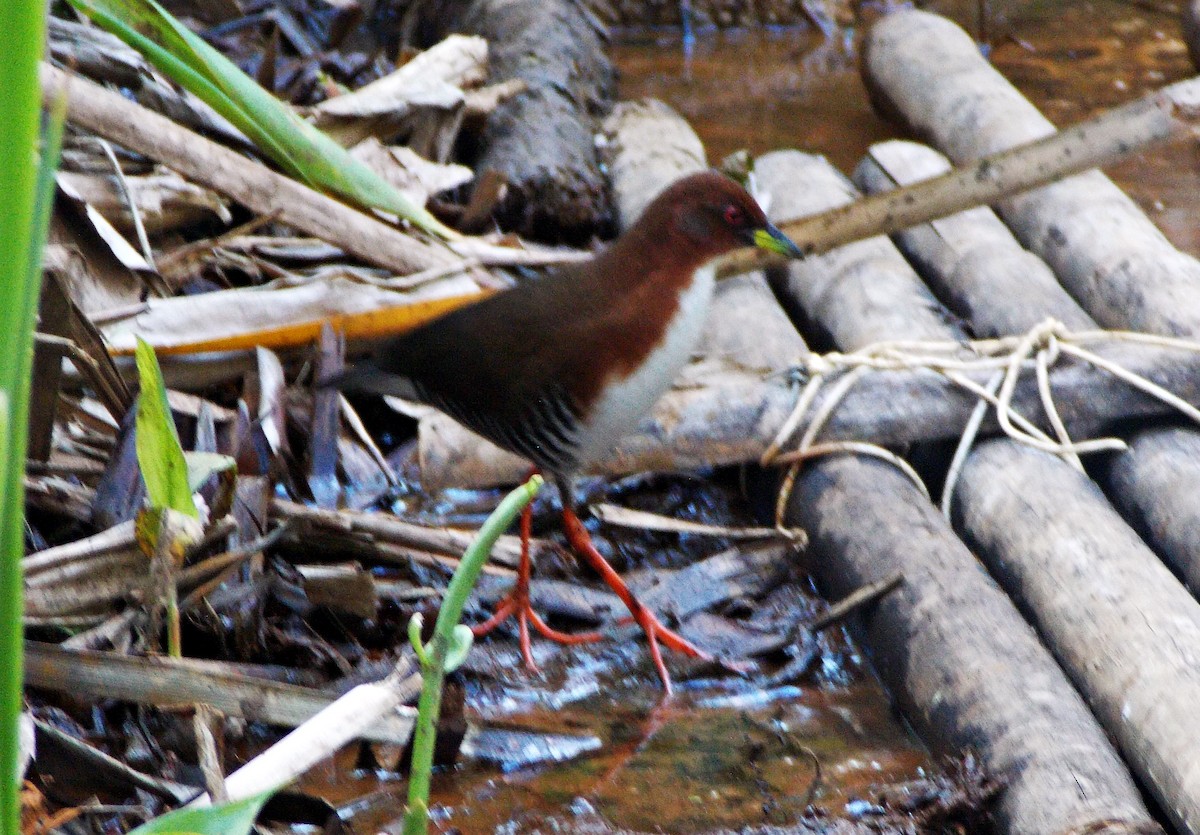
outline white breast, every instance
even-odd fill
[[[715,278],[715,266],[707,265],[696,271],[694,279],[680,295],[678,313],[672,320],[664,337],[645,363],[627,377],[608,387],[594,406],[583,437],[584,445],[580,451],[579,460],[585,464],[604,456],[621,436],[631,430],[669,387],[691,355],[702,330],[713,293]]]

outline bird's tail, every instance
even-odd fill
[[[337,374],[317,382],[316,389],[334,388],[345,391],[395,396],[410,400],[421,400],[411,379],[382,370],[373,360],[366,360],[350,367]]]

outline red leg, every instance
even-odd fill
[[[529,589],[531,571],[530,542],[532,527],[532,509],[528,505],[520,516],[520,529],[521,547],[517,578],[513,589],[501,600],[492,616],[482,623],[471,628],[476,638],[485,635],[512,616],[517,618],[521,651],[528,671],[537,672],[538,668],[532,656],[529,628],[530,623],[545,637],[559,643],[572,645],[599,641],[602,635],[598,632],[571,634],[561,632],[550,627],[531,607]]]
[[[712,657],[667,627],[634,596],[617,573],[596,549],[578,516],[568,507],[564,507],[563,513],[564,527],[568,541],[576,552],[580,553],[599,574],[630,610],[632,617],[642,628],[646,634],[652,659],[662,681],[667,695],[672,693],[671,680],[664,663],[658,643],[660,639],[668,648],[687,655],[708,660]]]

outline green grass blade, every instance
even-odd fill
[[[140,52],[154,65],[213,107],[291,174],[307,183],[363,205],[398,215],[431,234],[450,240],[461,236],[403,195],[324,133],[299,117],[292,109],[256,83],[221,54],[171,16],[153,0],[70,0],[71,4]]]
[[[188,469],[168,404],[160,368],[153,348],[139,337],[136,349],[136,357],[140,386],[137,411],[135,444],[139,466],[146,484],[148,498],[152,507],[176,510],[193,518],[199,518],[188,481]]]
[[[22,656],[22,615],[23,597],[21,565],[19,548],[23,548],[23,508],[19,506],[14,510],[14,495],[23,499],[23,466],[11,456],[13,425],[10,400],[6,390],[0,388],[0,460],[2,464],[3,490],[4,530],[2,536],[4,551],[0,556],[0,616],[3,620],[0,624],[0,649],[7,660],[0,675],[3,690],[0,694],[0,744],[3,748],[3,762],[0,766],[0,832],[18,832],[20,818],[19,741],[18,733],[23,691]]]
[[[24,468],[27,444],[29,395],[34,323],[41,279],[41,252],[46,232],[58,146],[54,136],[61,136],[61,104],[58,124],[51,119],[38,157],[41,99],[38,72],[45,36],[45,3],[41,0],[9,0],[0,4],[0,88],[4,93],[0,114],[0,194],[4,194],[4,210],[0,214],[0,333],[5,334],[5,346],[0,352],[0,660],[0,799],[0,832],[20,831],[19,724],[23,692],[22,576],[21,561],[24,550]]]
[[[103,28],[114,34],[130,46],[143,54],[151,63],[219,112],[231,123],[238,127],[251,141],[292,175],[314,187],[319,185],[306,177],[301,163],[293,157],[285,146],[278,143],[272,134],[262,128],[242,101],[230,97],[206,75],[165,47],[126,24],[124,20],[82,0],[74,3]]]

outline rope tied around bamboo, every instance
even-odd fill
[[[850,353],[810,354],[786,372],[801,384],[795,406],[760,459],[761,466],[788,466],[776,500],[775,526],[784,529],[784,512],[803,462],[827,455],[849,453],[875,456],[890,462],[907,475],[928,499],[929,493],[919,475],[906,460],[879,445],[860,441],[817,442],[817,438],[849,391],[872,371],[931,370],[979,398],[964,428],[950,464],[940,503],[941,511],[949,517],[949,502],[960,472],[990,407],[995,410],[999,427],[1011,439],[1062,458],[1082,473],[1080,455],[1102,451],[1123,451],[1128,445],[1118,437],[1072,440],[1055,404],[1049,372],[1064,356],[1095,366],[1164,403],[1200,425],[1200,410],[1157,383],[1097,354],[1092,347],[1124,343],[1171,348],[1200,353],[1200,341],[1142,333],[1102,330],[1071,332],[1060,322],[1050,317],[1022,335],[964,342],[910,341],[879,342]],[[1021,374],[1031,369],[1035,374],[1039,399],[1053,433],[1053,437],[1016,410],[1011,403]],[[827,383],[831,389],[793,449],[784,451]],[[993,372],[984,385],[972,379],[967,373]]]

